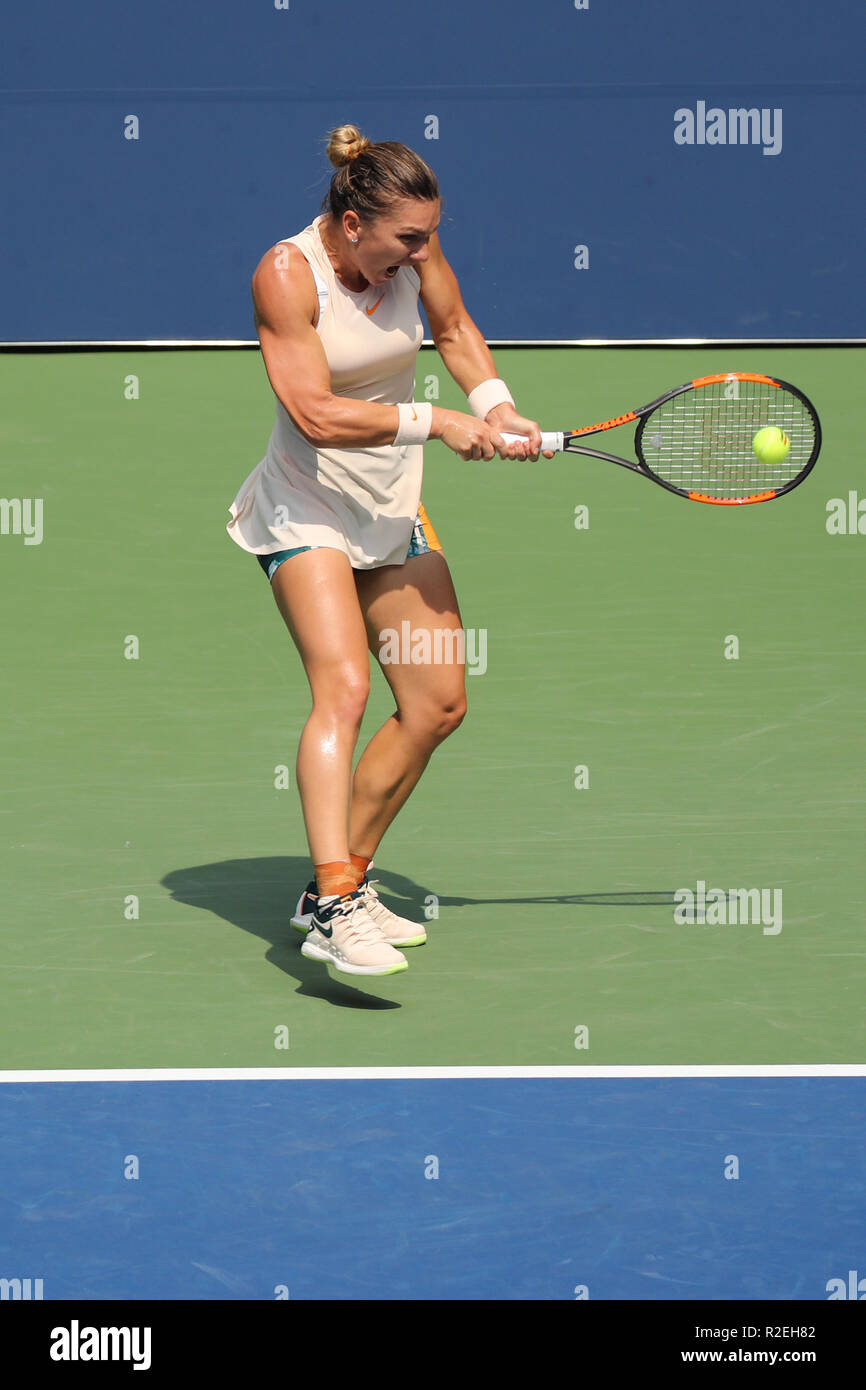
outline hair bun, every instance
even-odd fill
[[[347,211],[352,211],[362,220],[375,221],[406,198],[432,202],[441,198],[437,180],[429,166],[413,151],[401,143],[385,141],[371,142],[352,124],[333,129],[325,141],[328,158],[335,167],[321,209],[339,224]],[[362,155],[360,166],[354,163]]]
[[[327,155],[330,161],[335,167],[340,168],[352,162],[371,147],[372,142],[353,125],[344,125],[333,130],[328,138]]]

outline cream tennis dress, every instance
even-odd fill
[[[230,507],[229,535],[243,550],[260,555],[306,546],[342,549],[355,569],[368,569],[405,561],[420,503],[423,463],[423,445],[343,449],[313,447],[303,436],[280,400],[276,397],[276,418],[265,456],[244,481]],[[355,293],[339,282],[318,232],[324,217],[319,217],[300,234],[284,239],[299,248],[313,271],[319,297],[318,331],[330,368],[333,394],[392,405],[414,400],[416,356],[422,341],[422,326],[418,309],[420,278],[414,268],[401,266],[393,280]]]

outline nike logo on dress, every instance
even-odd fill
[[[372,307],[372,308],[367,307],[366,310],[367,315],[370,316],[375,313],[376,310],[381,303],[385,296],[384,292],[380,297]]]

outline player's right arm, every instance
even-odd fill
[[[252,291],[255,320],[266,370],[273,390],[305,438],[315,447],[372,447],[392,443],[400,421],[396,407],[359,401],[333,395],[327,358],[315,328],[318,304],[315,282],[308,263],[296,246],[278,243],[265,254],[253,274]]]
[[[333,394],[327,358],[316,330],[318,299],[314,277],[305,257],[296,246],[282,242],[272,247],[262,258],[252,277],[252,293],[255,321],[267,374],[272,388],[302,434],[313,447],[371,448],[393,443],[400,422],[397,406],[363,401]],[[434,407],[432,437],[441,439],[463,458],[493,458],[495,451],[490,441],[491,427],[469,416]]]

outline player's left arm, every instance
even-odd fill
[[[448,371],[466,395],[482,382],[499,376],[493,356],[481,333],[466,309],[455,274],[443,254],[438,236],[435,232],[430,239],[427,260],[415,264],[421,279],[420,298],[425,310],[435,344]],[[536,422],[520,415],[513,406],[506,402],[493,408],[486,416],[486,421],[497,430],[528,436],[528,445],[514,444],[507,452],[518,458],[526,457],[537,458],[541,442],[541,432]]]

